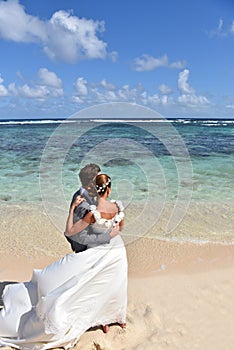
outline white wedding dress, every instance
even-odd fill
[[[0,313],[0,346],[10,346],[21,349],[46,349],[58,347],[69,348],[75,345],[82,334],[91,327],[114,323],[126,323],[127,289],[127,262],[125,246],[119,234],[107,244],[91,248],[78,254],[72,253],[41,270],[34,270],[31,281],[24,283],[9,284],[4,289],[2,298],[4,306]]]

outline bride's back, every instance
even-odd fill
[[[116,204],[107,200],[99,200],[98,203],[97,209],[100,213],[102,218],[107,219],[112,219],[118,212],[118,208]]]

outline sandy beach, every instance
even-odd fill
[[[233,295],[234,285],[234,246],[216,243],[201,244],[172,242],[144,237],[126,244],[129,267],[127,326],[125,330],[116,325],[112,325],[108,334],[104,334],[101,329],[92,329],[83,334],[75,347],[78,350],[142,350],[146,349],[169,350],[229,350],[233,349],[234,337],[233,333],[234,311]],[[70,248],[62,235],[57,230],[42,211],[35,214],[34,210],[30,213],[19,207],[8,211],[6,206],[1,208],[3,218],[0,224],[1,239],[0,272],[0,279],[2,288],[4,281],[26,281],[30,279],[33,268],[41,268],[70,252]]]

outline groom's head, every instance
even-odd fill
[[[83,187],[87,189],[91,185],[93,184],[96,177],[101,171],[100,167],[98,165],[91,163],[89,164],[88,164],[80,170],[79,175],[79,176],[82,186]]]

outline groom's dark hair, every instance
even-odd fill
[[[98,165],[91,163],[89,164],[88,164],[80,170],[79,175],[80,180],[83,187],[87,187],[91,182],[93,182],[98,173],[102,170],[100,168]]]

